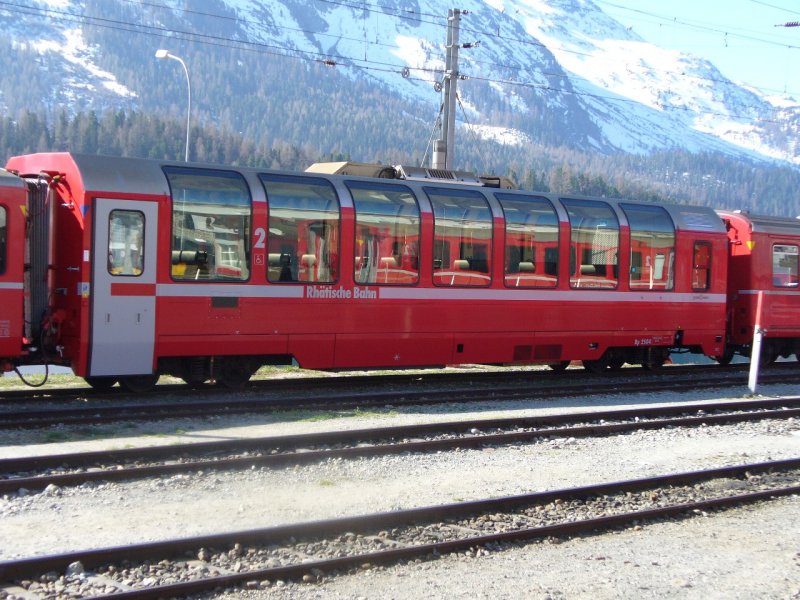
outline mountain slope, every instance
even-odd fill
[[[529,0],[527,12],[522,10],[516,13],[525,24],[526,31],[544,43],[565,69],[575,76],[576,88],[583,93],[587,110],[603,125],[607,138],[614,139],[612,131],[618,135],[616,146],[625,151],[638,152],[675,147],[696,151],[716,150],[730,152],[729,144],[750,152],[799,164],[800,160],[795,145],[786,143],[786,137],[796,137],[800,104],[782,99],[771,99],[729,81],[708,61],[680,52],[659,48],[646,42],[597,10],[593,3],[576,0]]]
[[[166,110],[179,117],[185,109],[185,81],[175,62],[154,60],[154,49],[164,46],[185,58],[193,81],[194,118],[259,139],[268,137],[330,153],[359,149],[361,160],[384,159],[388,135],[405,156],[420,160],[442,100],[433,85],[443,78],[447,13],[452,3],[437,0],[422,3],[391,0],[364,6],[331,0],[213,0],[197,4],[178,0],[160,0],[140,4],[118,0],[22,0],[0,6],[0,58],[16,67],[0,74],[0,110],[9,115],[42,108],[54,119],[57,110],[102,112],[107,109]],[[800,164],[796,140],[800,118],[800,105],[787,99],[769,99],[727,80],[707,61],[650,45],[605,14],[592,0],[468,0],[462,3],[461,42],[480,42],[480,46],[460,51],[459,126],[456,155],[470,161],[489,152],[482,139],[498,144],[503,151],[535,145],[560,146],[611,155],[619,152],[644,154],[671,149],[695,152],[720,152],[736,158]]]

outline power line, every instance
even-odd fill
[[[279,44],[270,44],[232,39],[225,37],[128,22],[83,14],[77,14],[52,8],[41,8],[0,0],[0,6],[5,6],[7,11],[29,16],[56,15],[63,21],[127,32],[133,32],[156,37],[197,43],[218,47],[258,53],[277,57],[321,63],[330,66],[341,66],[358,70],[400,74],[405,70],[425,73],[440,74],[442,69],[422,67],[410,67],[400,64],[292,49]],[[490,77],[470,76],[468,78],[489,83],[539,89],[543,91],[600,99],[610,102],[636,104],[642,104],[638,101],[617,96],[608,96],[555,87],[548,84]],[[672,108],[716,116],[733,117],[754,120],[752,116],[726,114],[705,109],[701,110],[672,106]],[[479,64],[520,70],[519,65],[497,65],[493,63],[473,61]],[[571,81],[572,77],[564,74],[542,72],[543,76],[564,78]],[[316,0],[323,2],[354,8],[352,4],[333,0]],[[137,3],[171,10],[171,8],[141,0]],[[233,18],[195,11],[191,13],[218,18]],[[510,38],[472,30],[472,31],[506,40]],[[411,80],[429,83],[429,80],[416,77],[406,77]],[[540,42],[518,40],[545,48]],[[767,119],[757,118],[757,122],[776,122]],[[317,35],[317,33],[309,30],[301,30],[305,33]],[[745,107],[756,110],[756,106]]]
[[[679,26],[688,29],[721,35],[771,46],[784,47],[794,50],[800,49],[800,45],[790,44],[776,40],[772,37],[758,37],[753,30],[737,27],[729,27],[722,28],[717,24],[698,21],[654,13],[617,4],[603,0],[596,0],[598,4],[609,6],[624,11],[633,13],[654,19],[662,25]]]
[[[650,13],[639,9],[635,9],[600,0],[596,0],[598,4],[601,4],[651,17],[662,23],[672,26],[685,26],[689,28],[720,34],[756,42],[765,43],[793,50],[800,50],[800,45],[781,43],[773,40],[740,34],[732,34],[725,30],[695,25],[689,22]],[[494,38],[517,44],[529,45],[539,47],[548,52],[553,53],[547,45],[534,39],[503,35],[499,32],[489,31],[464,27],[464,31],[475,35]],[[650,67],[650,72],[693,77],[694,79],[730,85],[740,87],[728,79],[721,79],[704,76],[667,71]],[[561,47],[560,52],[580,57],[595,58],[595,54]],[[751,88],[764,92],[782,92],[786,91],[772,88],[766,88],[750,84],[746,84]]]
[[[43,9],[0,0],[0,6],[5,6],[7,11],[32,16],[40,16],[55,13],[64,22],[86,25],[119,31],[137,33],[167,39],[185,41],[226,48],[257,52],[278,57],[294,58],[326,64],[330,66],[339,66],[396,73],[400,73],[404,65],[370,60],[364,61],[360,59],[341,55],[305,51],[291,48],[282,45],[230,39],[232,38],[183,30],[139,24],[83,14],[79,15],[50,8]],[[408,67],[412,70],[435,73],[439,70],[423,67]],[[364,65],[349,64],[345,61],[368,63]]]
[[[502,80],[472,76],[468,79],[490,83],[496,83],[527,88],[535,88],[564,94],[603,100],[605,101],[642,106],[641,101],[622,97],[613,97],[601,94],[556,88],[549,85],[515,80]],[[763,118],[755,118],[751,115],[736,114],[728,112],[719,112],[706,109],[700,110],[686,106],[666,105],[661,105],[662,107],[701,115],[718,116],[729,118],[737,118],[762,123],[780,124],[780,121]],[[758,109],[752,106],[747,108]]]
[[[778,6],[759,0],[750,0],[752,3],[779,10],[792,14],[800,15],[800,12],[789,9],[784,7]]]
[[[171,12],[179,12],[184,14],[229,21],[262,29],[267,29],[263,22],[250,19],[246,19],[239,16],[229,16],[192,9],[179,7],[173,8],[160,4],[143,0],[123,0],[127,3],[161,9]],[[272,23],[272,27],[276,29],[316,36],[325,37],[356,42],[363,42],[363,39],[350,37],[313,30],[298,28]],[[315,0],[321,2],[355,8],[347,3],[330,0]],[[376,42],[371,42],[369,44],[399,49],[398,45]],[[399,18],[410,18],[403,15],[395,15]],[[375,12],[379,14],[387,14],[372,10],[366,12]]]
[[[446,26],[446,19],[441,15],[416,11],[409,9],[400,10],[390,7],[376,4],[347,2],[343,0],[314,0],[322,3],[408,20],[440,27],[444,30]],[[684,21],[637,9],[633,9],[601,0],[598,3],[652,17],[674,26],[686,23],[690,28],[703,29],[717,34],[722,33],[728,36],[730,29],[724,30],[703,26],[701,22]],[[549,47],[537,40],[507,36],[486,30],[462,27],[463,31],[477,36],[541,47],[549,52]],[[730,80],[657,69],[648,66],[648,72],[690,77],[697,80],[739,87]],[[214,18],[225,19],[263,28],[263,23],[237,17],[233,17],[184,8],[173,9],[188,14],[192,14]],[[275,28],[287,31],[293,31],[315,36],[332,37],[361,43],[365,40],[330,34],[314,30],[294,28],[282,25],[274,24]],[[770,43],[791,49],[800,49],[800,45],[785,44],[735,33],[730,36],[749,40]],[[127,2],[161,8],[172,11],[169,7],[144,0],[126,0]],[[480,64],[493,67],[519,68],[517,67],[473,60],[473,64]],[[399,49],[397,45],[369,41],[368,45]],[[591,57],[591,54],[568,49],[560,51],[578,56]],[[781,92],[781,90],[750,85],[751,88],[764,92]],[[550,73],[546,76],[571,79],[570,75]],[[434,19],[429,21],[423,21],[422,16]],[[641,70],[640,65],[633,65],[637,70]],[[757,3],[766,4],[757,0],[750,0]]]

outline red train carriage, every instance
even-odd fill
[[[757,317],[758,295],[762,294],[762,302],[760,324],[764,333],[762,345],[762,360],[772,362],[780,356],[787,357],[800,352],[800,222],[796,219],[749,215],[741,212],[718,211],[727,226],[730,242],[730,255],[728,288],[729,312],[729,342],[725,357],[727,361],[736,352],[749,356]]]
[[[23,256],[27,202],[27,190],[23,181],[0,168],[0,308],[0,365],[0,371],[13,369],[14,361],[26,354],[25,330],[23,320],[24,291],[23,276]]]
[[[45,285],[31,286],[31,306],[26,314],[42,338],[43,358],[69,365],[97,387],[120,381],[132,390],[151,385],[159,373],[173,373],[192,383],[213,379],[236,386],[260,365],[294,362],[309,368],[398,367],[472,363],[546,363],[558,367],[574,359],[597,371],[627,363],[661,366],[671,348],[685,348],[712,356],[724,354],[727,237],[721,220],[709,209],[586,198],[568,198],[485,187],[475,178],[427,179],[419,168],[398,179],[270,171],[57,153],[15,157],[7,164],[35,189],[28,215],[48,222],[35,256],[49,257],[38,268]],[[0,321],[19,318],[7,316],[4,302]]]

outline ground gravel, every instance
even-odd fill
[[[6,559],[391,510],[439,503],[525,493],[695,469],[800,456],[800,420],[643,432],[600,439],[557,438],[535,444],[349,461],[336,460],[278,471],[257,468],[235,473],[204,472],[134,482],[101,484],[31,493],[24,490],[0,498],[0,559]],[[530,544],[361,571],[308,584],[286,582],[252,583],[253,589],[218,593],[220,598],[422,598],[800,598],[800,498],[793,497],[679,521],[663,522],[594,536]],[[696,402],[698,394],[671,394],[639,396],[621,395],[596,398],[388,409],[384,411],[327,416],[322,421],[306,415],[267,422],[257,417],[153,423],[147,436],[131,435],[130,429],[94,429],[95,439],[71,441],[42,445],[34,434],[22,433],[0,448],[0,457],[102,449],[432,421],[535,415],[649,405],[678,400]],[[787,395],[797,391],[790,386],[763,386],[761,395]],[[742,398],[743,393],[702,393],[701,399]]]

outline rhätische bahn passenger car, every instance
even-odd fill
[[[21,215],[18,184],[3,187],[4,275],[11,280],[0,310],[0,357],[15,364],[42,361],[65,364],[98,387],[120,381],[133,390],[149,386],[160,373],[172,373],[194,383],[213,380],[234,385],[246,380],[259,365],[291,363],[317,369],[427,366],[472,363],[543,363],[558,367],[578,359],[593,371],[617,367],[626,362],[657,368],[675,347],[720,357],[725,351],[727,236],[723,222],[711,209],[517,191],[484,185],[480,179],[457,173],[384,167],[381,178],[304,172],[297,173],[159,161],[52,153],[14,157],[6,165],[27,183],[27,233],[16,223]],[[20,303],[22,266],[31,276]],[[20,337],[23,317],[29,329]]]

